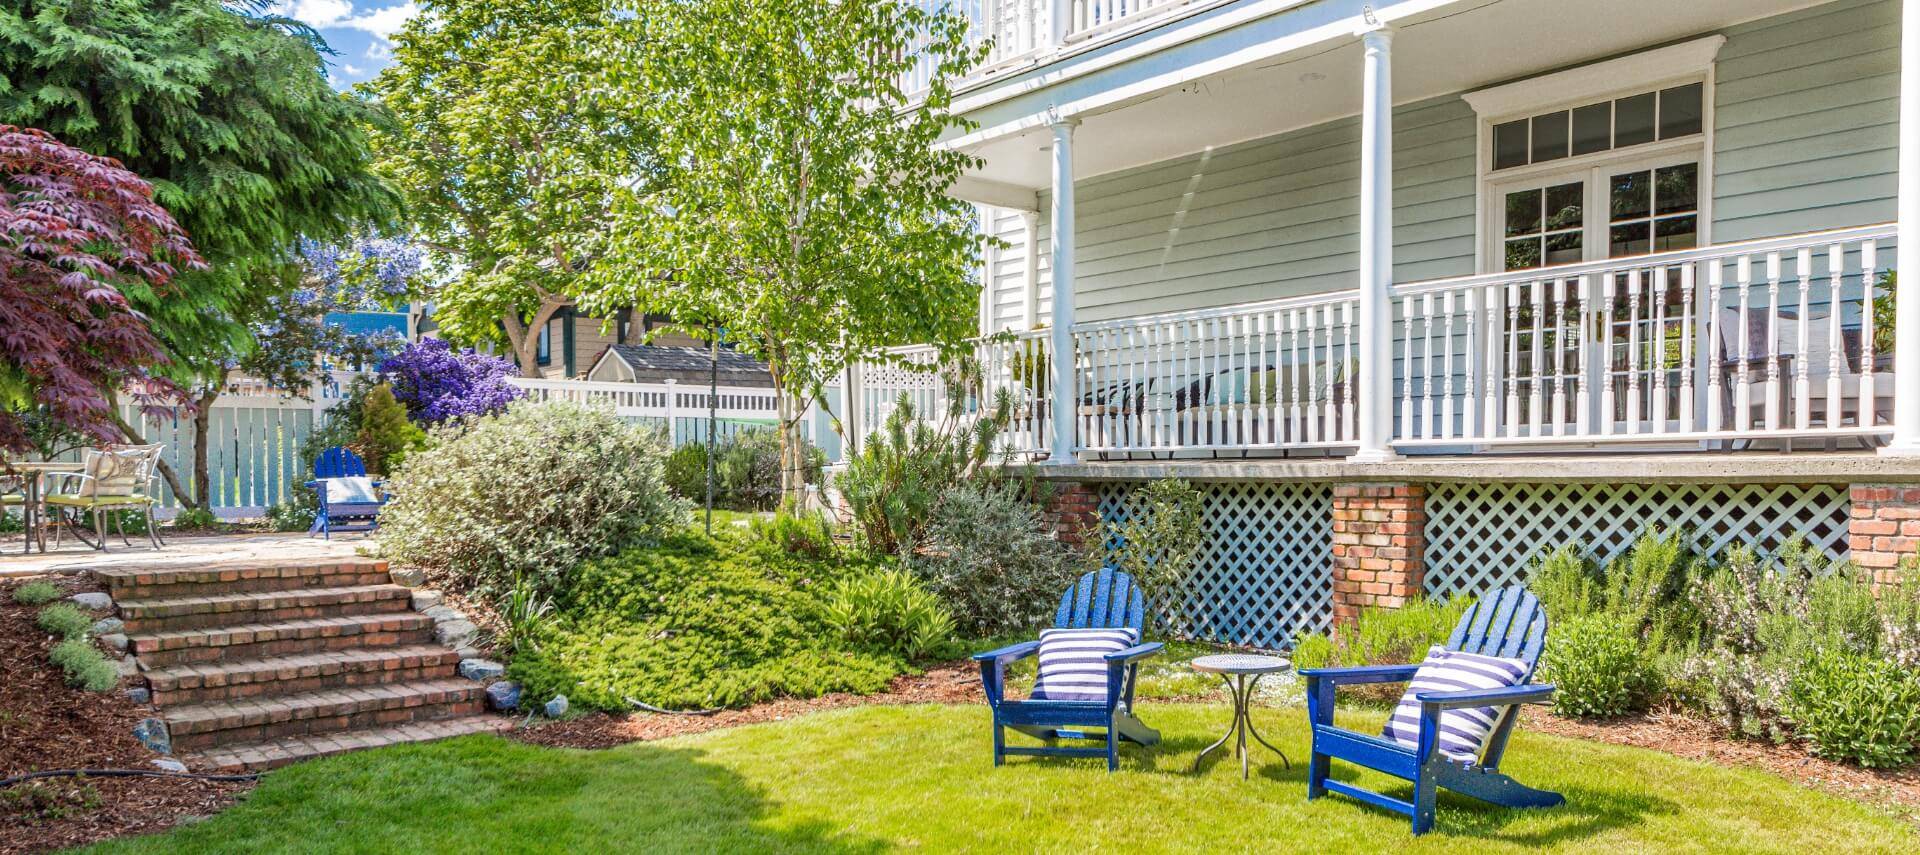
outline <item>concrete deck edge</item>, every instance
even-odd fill
[[[1138,481],[1175,477],[1197,482],[1300,481],[1463,483],[1492,482],[1525,483],[1836,483],[1920,483],[1920,457],[1896,457],[1865,453],[1683,453],[1669,454],[1566,456],[1501,455],[1405,457],[1383,463],[1352,463],[1336,459],[1201,459],[1109,461],[1034,465],[1033,472],[1042,479],[1068,481]]]

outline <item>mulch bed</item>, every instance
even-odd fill
[[[639,713],[624,716],[601,713],[515,730],[511,736],[522,741],[543,746],[594,749],[744,725],[785,719],[834,708],[880,704],[947,703],[985,703],[977,667],[968,662],[935,666],[921,675],[904,675],[894,678],[885,692],[868,696],[833,694],[807,700],[781,699],[741,709],[724,710],[710,715],[675,715]]]
[[[11,600],[16,581],[0,585],[0,754],[0,779],[27,772],[72,768],[153,769],[154,754],[132,736],[133,725],[152,713],[118,692],[94,694],[68,688],[46,655],[55,641],[33,623],[37,608],[22,607]],[[112,837],[157,832],[177,824],[213,814],[243,796],[251,783],[144,778],[57,778],[19,784],[0,791],[0,853],[36,852],[75,846]],[[84,579],[53,577],[48,579],[72,593],[100,588]]]
[[[1911,766],[1898,770],[1871,770],[1814,757],[1798,745],[1777,745],[1766,741],[1730,739],[1708,722],[1667,711],[1603,721],[1562,719],[1534,708],[1527,708],[1521,726],[1534,731],[1613,744],[1640,747],[1723,766],[1758,768],[1797,782],[1880,808],[1910,823],[1920,824],[1920,767]]]

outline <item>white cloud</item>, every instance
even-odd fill
[[[351,29],[363,31],[379,39],[387,39],[410,19],[419,13],[419,7],[411,0],[393,5],[357,13],[351,0],[278,0],[272,9],[277,13],[297,19],[317,29]]]
[[[342,70],[347,74],[353,76],[360,76],[365,72],[362,68],[351,63],[342,63]]]
[[[389,43],[376,39],[369,42],[365,50],[365,57],[370,60],[378,62],[383,62],[393,57],[393,52]]]

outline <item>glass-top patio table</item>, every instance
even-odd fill
[[[1282,657],[1252,654],[1221,654],[1198,657],[1189,664],[1195,671],[1218,674],[1227,685],[1233,700],[1233,719],[1226,734],[1195,757],[1192,769],[1196,771],[1207,755],[1237,736],[1235,751],[1241,762],[1243,781],[1248,775],[1248,735],[1279,755],[1286,767],[1290,769],[1290,762],[1282,751],[1264,740],[1253,727],[1249,713],[1251,695],[1260,678],[1267,674],[1283,672],[1291,668],[1290,660]]]
[[[10,474],[22,476],[24,497],[23,516],[26,535],[22,553],[30,553],[37,540],[40,553],[47,553],[44,525],[39,520],[43,513],[40,494],[44,477],[50,473],[84,471],[84,465],[77,461],[28,461],[0,460],[0,474]]]

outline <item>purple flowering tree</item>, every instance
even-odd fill
[[[446,340],[425,338],[401,349],[380,363],[378,370],[414,421],[426,424],[436,424],[500,412],[523,393],[508,381],[519,373],[514,363],[507,359],[480,353],[471,348],[456,350]]]
[[[422,272],[422,252],[407,241],[388,238],[365,238],[345,246],[302,241],[297,263],[288,267],[288,274],[297,278],[267,300],[267,308],[253,326],[256,346],[236,363],[239,370],[300,395],[331,366],[370,363],[404,345],[404,336],[390,331],[360,334],[327,321],[330,313],[385,310],[418,291]]]

